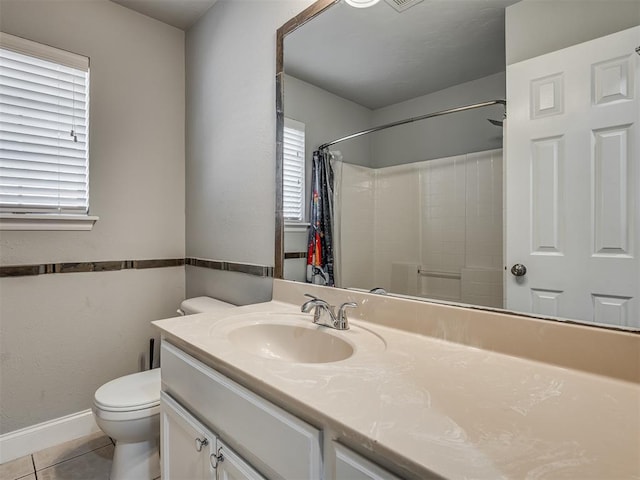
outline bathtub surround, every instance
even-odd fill
[[[342,262],[339,268],[343,286],[370,289],[377,286],[395,293],[500,308],[502,304],[502,150],[495,150],[376,169],[345,164],[342,168],[342,178],[339,196],[343,199],[340,216]]]

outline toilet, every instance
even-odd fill
[[[124,376],[110,381],[98,388],[94,396],[93,414],[97,424],[103,432],[115,441],[115,448],[110,476],[110,480],[151,480],[160,476],[159,448],[160,424],[160,394],[161,386],[160,367],[145,371]],[[183,301],[177,312],[183,315],[207,312],[218,312],[235,306],[209,297],[197,297]]]

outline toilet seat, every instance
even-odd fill
[[[92,409],[94,418],[99,428],[115,441],[115,447],[110,475],[111,480],[147,480],[160,478],[158,442],[160,434],[160,397],[161,385],[160,368],[117,378],[103,385],[95,393]],[[217,311],[223,308],[231,308],[233,305],[206,297],[185,300],[181,306],[180,314],[200,313],[204,311]]]
[[[105,415],[109,413],[111,417],[115,417],[119,420],[138,418],[154,414],[145,410],[159,410],[161,382],[160,368],[136,373],[117,378],[103,385],[95,392],[94,401],[95,409],[101,417],[107,419]]]
[[[94,415],[100,419],[107,421],[118,422],[138,420],[154,416],[155,415],[159,415],[160,411],[160,405],[149,408],[130,411],[121,411],[115,412],[101,409],[101,408],[94,405],[93,410]]]

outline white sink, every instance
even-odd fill
[[[353,326],[348,330],[337,330],[314,324],[310,315],[287,313],[280,314],[265,313],[243,315],[227,319],[212,330],[213,335],[225,335],[227,340],[234,346],[250,354],[265,358],[295,363],[307,363],[312,364],[336,362],[351,358],[357,351],[384,350],[385,342],[375,334],[359,326]]]
[[[353,346],[349,343],[335,335],[329,334],[324,330],[307,328],[296,325],[262,323],[237,328],[231,331],[228,336],[229,340],[235,345],[255,355],[298,363],[323,363],[339,361],[350,357],[354,352]]]

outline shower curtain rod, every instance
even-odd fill
[[[435,117],[464,111],[498,104],[502,104],[506,108],[506,100],[493,100],[485,102],[458,107],[427,114],[398,121],[382,125],[358,132],[332,141],[321,145],[317,149],[323,150],[337,143],[364,135],[397,126],[417,121]]]

